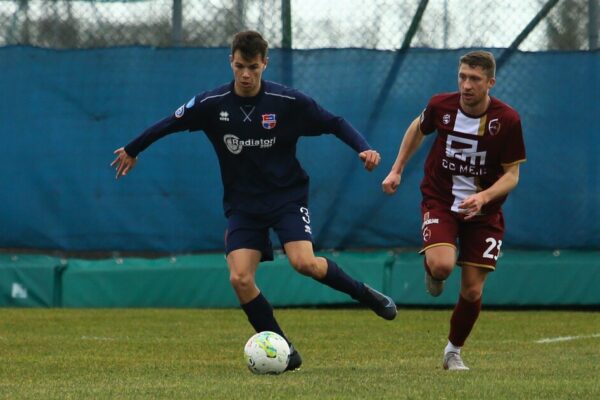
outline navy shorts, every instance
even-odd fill
[[[282,246],[288,242],[305,240],[312,242],[312,236],[309,211],[306,205],[298,203],[292,203],[273,213],[256,215],[234,212],[228,217],[228,226],[225,235],[225,244],[226,254],[238,249],[255,249],[262,253],[261,261],[273,261],[273,249],[269,234],[270,227],[276,232]]]

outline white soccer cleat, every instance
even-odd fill
[[[425,281],[426,289],[429,294],[434,297],[436,297],[440,296],[443,291],[444,287],[444,280],[438,280],[434,278],[426,271],[425,274]]]
[[[459,353],[453,352],[449,352],[444,355],[443,366],[444,370],[453,370],[457,371],[466,370],[470,370],[464,363]]]

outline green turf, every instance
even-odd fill
[[[463,353],[465,361],[472,369],[467,372],[450,372],[441,370],[441,360],[450,314],[449,310],[401,310],[395,322],[385,321],[362,309],[289,309],[276,311],[280,322],[301,353],[305,361],[301,371],[275,376],[255,376],[245,369],[242,346],[253,333],[241,310],[91,309],[0,309],[0,399],[11,399],[355,399],[600,399],[600,312],[484,311]],[[540,344],[535,340],[576,335],[574,340]]]

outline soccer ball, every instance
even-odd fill
[[[247,342],[244,349],[244,353],[247,365],[250,371],[256,374],[279,374],[285,371],[288,364],[290,353],[290,349],[286,340],[277,333],[269,331],[263,331],[252,336]]]

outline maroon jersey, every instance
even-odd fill
[[[460,203],[468,196],[486,189],[495,183],[504,173],[503,167],[524,162],[526,157],[519,114],[508,105],[492,97],[489,107],[483,115],[475,116],[464,113],[459,104],[460,92],[434,95],[420,117],[420,131],[426,135],[436,131],[437,135],[425,163],[425,175],[420,187],[425,200],[433,200],[447,206],[454,212],[458,212]],[[487,214],[497,211],[505,200],[506,195],[485,205],[482,209],[482,213]]]

